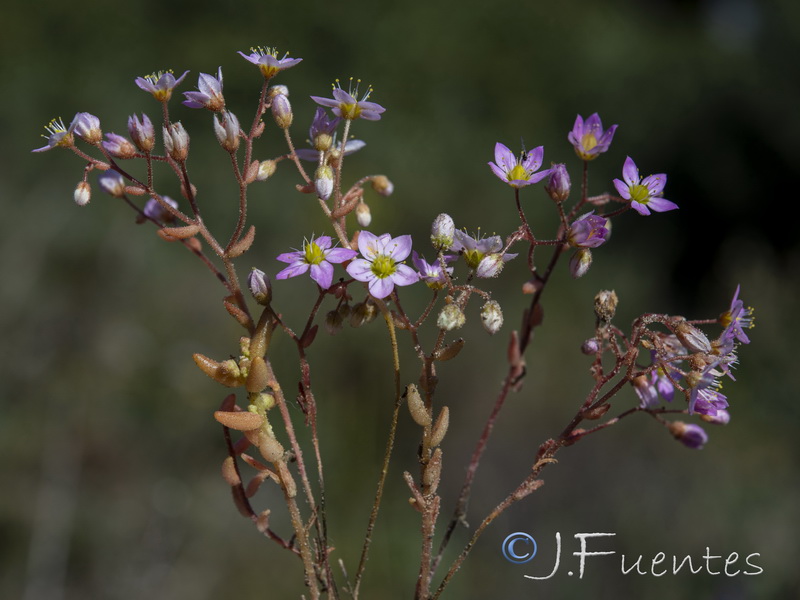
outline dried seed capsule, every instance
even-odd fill
[[[443,440],[449,426],[449,408],[445,405],[441,410],[439,415],[433,427],[431,432],[430,445],[433,447],[439,446]]]
[[[428,427],[431,423],[431,416],[426,407],[415,385],[413,384],[409,384],[406,389],[406,393],[410,414],[415,422],[422,427]]]
[[[498,302],[491,300],[484,304],[481,310],[481,321],[484,328],[488,333],[493,334],[497,333],[503,324],[503,315],[502,310]]]

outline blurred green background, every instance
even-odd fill
[[[140,2],[127,4],[43,1],[0,8],[3,96],[1,160],[2,368],[0,376],[0,467],[6,484],[0,498],[0,598],[50,599],[298,598],[302,592],[300,563],[262,537],[235,511],[218,470],[226,451],[212,414],[225,392],[193,367],[193,351],[221,358],[235,352],[239,331],[220,306],[221,288],[188,253],[134,224],[130,211],[96,191],[90,206],[79,210],[71,200],[83,164],[61,151],[31,155],[48,120],[86,110],[100,117],[104,130],[125,133],[126,116],[136,111],[157,115],[155,102],[132,84],[135,77],[163,68],[192,71],[179,90],[195,89],[196,75],[223,66],[227,106],[248,122],[261,76],[234,52],[260,44],[290,51],[305,61],[276,80],[292,89],[295,139],[303,140],[314,106],[308,95],[326,95],[332,80],[353,75],[376,87],[372,99],[388,108],[380,123],[356,123],[354,133],[369,145],[346,163],[347,178],[385,172],[397,188],[388,200],[368,192],[374,230],[425,238],[435,214],[447,210],[462,227],[506,234],[514,224],[513,199],[485,166],[498,139],[511,147],[545,145],[545,161],[566,162],[577,182],[579,164],[565,138],[577,114],[601,113],[605,125],[621,124],[610,151],[591,166],[591,192],[607,192],[629,154],[644,173],[667,172],[666,194],[681,210],[644,219],[630,212],[615,222],[613,241],[595,253],[592,271],[576,283],[561,269],[544,299],[545,326],[536,333],[524,389],[508,402],[477,480],[469,519],[474,526],[523,477],[541,440],[560,432],[590,386],[587,360],[577,350],[593,328],[592,297],[600,288],[617,290],[621,327],[643,312],[668,312],[694,318],[713,317],[726,308],[737,283],[759,316],[729,394],[732,423],[709,431],[712,441],[699,453],[680,446],[650,419],[633,419],[560,453],[560,464],[545,471],[546,486],[492,524],[452,584],[446,598],[796,598],[798,593],[798,372],[791,354],[797,335],[800,252],[790,204],[796,197],[799,92],[800,8],[791,0],[684,0],[491,4],[479,1],[411,3]],[[331,338],[322,332],[310,351],[326,461],[332,542],[352,573],[355,569],[390,415],[392,392],[387,335],[379,323]],[[444,515],[450,512],[470,452],[502,378],[505,344],[527,298],[518,293],[526,272],[520,259],[489,285],[506,310],[505,330],[491,339],[478,328],[475,305],[464,333],[469,341],[458,362],[442,364],[440,396],[454,414],[445,451]],[[410,598],[418,559],[417,513],[409,510],[400,472],[413,468],[418,435],[405,412],[365,584],[364,598]],[[281,267],[273,258],[325,226],[312,201],[292,191],[297,178],[283,165],[273,180],[252,188],[251,216],[260,233],[240,272],[255,264],[274,274]],[[235,190],[211,131],[210,115],[176,106],[192,137],[190,166],[208,222],[225,238],[234,225]],[[761,576],[620,575],[618,554],[702,557],[707,547],[716,555],[760,553]],[[614,557],[591,558],[584,579],[565,575],[578,532],[615,532]],[[305,278],[275,284],[277,303],[297,328],[313,302],[313,285]],[[518,567],[503,560],[499,544],[514,531],[528,531],[539,541],[542,559]],[[538,185],[522,195],[534,229],[547,233],[555,221],[551,203]],[[273,353],[286,390],[298,377],[290,343],[278,336]],[[522,578],[551,571],[555,532],[564,539],[561,573],[546,582]],[[258,507],[272,506],[275,528],[287,530],[279,499],[272,490],[257,499]],[[271,130],[256,154],[260,159],[282,152],[281,138]],[[425,301],[422,288],[404,293],[406,309],[418,311]],[[416,365],[404,337],[404,380],[416,378]],[[614,410],[635,404],[633,393],[624,389]],[[449,558],[467,541],[461,530]]]

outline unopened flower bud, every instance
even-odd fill
[[[674,437],[690,448],[695,449],[701,449],[708,440],[708,436],[702,428],[697,425],[685,423],[678,421],[669,424],[668,428]]]
[[[684,347],[691,352],[711,353],[711,343],[702,331],[682,319],[680,319],[674,329],[674,332]]]
[[[319,198],[326,201],[330,196],[333,190],[333,179],[334,173],[330,166],[326,165],[322,165],[316,170],[314,183],[316,192]]]
[[[393,183],[384,175],[379,175],[372,178],[371,184],[373,188],[376,192],[382,196],[387,197],[393,193],[394,187]]]
[[[569,197],[571,186],[569,175],[564,164],[555,164],[552,165],[549,177],[545,185],[545,189],[552,199],[557,203],[563,202]]]
[[[272,85],[268,90],[267,96],[270,98],[274,98],[280,95],[288,97],[289,93],[289,88],[284,85]]]
[[[121,159],[129,159],[135,157],[136,153],[136,149],[133,144],[124,137],[113,133],[105,133],[106,140],[100,145],[112,156]]]
[[[454,242],[455,225],[453,220],[448,214],[442,213],[436,217],[433,223],[431,233],[431,241],[434,248],[438,251],[445,251],[451,248]]]
[[[490,278],[497,277],[503,269],[504,265],[503,255],[500,253],[492,253],[483,257],[476,268],[475,273],[476,276],[482,278]]]
[[[491,300],[484,304],[481,310],[481,319],[483,327],[488,333],[493,334],[497,333],[503,324],[503,315],[502,310],[498,302]]]
[[[358,223],[360,227],[365,228],[369,226],[372,219],[370,209],[368,205],[364,202],[360,202],[357,206],[355,210],[356,218]]]
[[[613,321],[618,303],[618,298],[614,290],[603,290],[598,292],[594,299],[594,310],[596,317],[601,321],[607,323]]]
[[[538,275],[534,275],[531,279],[525,282],[522,286],[522,294],[534,294],[540,291],[543,287],[543,283],[541,279]]]
[[[277,163],[273,160],[264,160],[259,163],[258,172],[256,178],[257,181],[264,181],[270,177],[275,173],[277,167]]]
[[[596,338],[590,338],[583,342],[581,346],[581,352],[586,355],[593,355],[597,353],[600,348],[600,344]]]
[[[339,310],[334,309],[328,312],[326,315],[324,323],[326,329],[330,335],[334,335],[343,329],[343,318]]]
[[[101,140],[102,134],[99,118],[86,112],[82,112],[77,114],[72,123],[72,129],[73,133],[86,142],[95,146]]]
[[[79,206],[84,206],[89,203],[91,196],[91,188],[87,181],[80,181],[77,185],[74,191],[74,199],[75,203]]]
[[[350,325],[353,327],[359,327],[373,321],[377,315],[378,310],[375,305],[368,301],[364,301],[354,306],[350,316]]]
[[[570,274],[576,279],[581,277],[587,273],[592,263],[592,254],[589,248],[579,248],[575,253],[570,260],[569,265]]]
[[[231,111],[223,111],[222,121],[220,122],[216,113],[213,118],[215,134],[222,148],[229,152],[233,153],[238,149],[240,128],[237,117]]]
[[[125,182],[121,174],[116,171],[109,170],[100,174],[98,178],[98,182],[101,189],[110,195],[117,198],[123,198],[125,195]]]
[[[145,216],[160,222],[167,222],[173,220],[172,216],[156,198],[149,198],[144,206],[143,211]],[[174,208],[178,209],[178,202],[167,196],[162,196],[163,201]]]
[[[177,122],[169,125],[169,127],[163,127],[164,142],[166,151],[173,160],[180,162],[185,161],[188,156],[189,140],[188,134],[181,123]]]
[[[730,421],[730,415],[728,411],[723,409],[718,409],[715,415],[709,415],[703,414],[699,415],[702,420],[708,423],[719,425],[727,425]]]
[[[287,96],[282,94],[278,94],[272,99],[271,110],[276,124],[282,129],[287,129],[291,124],[293,120],[293,114],[291,106]]]
[[[264,306],[269,305],[272,295],[271,283],[268,276],[264,272],[257,268],[253,268],[248,277],[248,287],[256,302]]]
[[[440,312],[437,318],[437,326],[441,329],[448,331],[460,328],[464,325],[466,318],[462,310],[455,304],[447,304]]]
[[[128,118],[128,130],[132,141],[141,152],[148,153],[152,151],[155,145],[155,131],[152,123],[146,114],[142,114],[141,120],[134,114]]]

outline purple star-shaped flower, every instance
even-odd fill
[[[287,52],[282,58],[278,59],[277,56],[278,52],[276,48],[268,48],[257,47],[252,49],[249,55],[239,51],[237,52],[248,61],[258,66],[264,77],[268,79],[273,77],[281,71],[292,67],[300,63],[304,59],[298,58],[294,59],[289,57]]]
[[[483,259],[488,255],[498,254],[502,250],[503,244],[501,236],[492,236],[487,238],[483,238],[478,235],[475,239],[462,230],[456,230],[454,233],[454,241],[451,249],[461,253],[469,267],[473,269],[477,269]],[[517,253],[506,253],[502,255],[502,262],[506,262],[516,257]]]
[[[523,152],[519,158],[514,155],[508,147],[498,142],[495,147],[495,162],[488,163],[495,175],[506,183],[515,188],[519,188],[536,183],[548,176],[552,170],[537,171],[541,166],[543,158],[543,146],[539,146],[528,152]]]
[[[425,282],[428,287],[432,289],[442,289],[447,282],[440,263],[437,259],[433,264],[429,264],[423,257],[419,256],[415,250],[412,254],[412,261],[420,276],[420,279]],[[458,256],[446,255],[444,257],[445,264],[457,260]],[[446,267],[447,274],[452,274],[454,268]]]
[[[613,125],[606,131],[603,130],[601,119],[596,112],[584,121],[580,115],[577,116],[572,130],[568,135],[568,139],[575,149],[576,154],[582,159],[586,161],[592,160],[602,153],[606,152],[608,149],[618,125]]]
[[[152,74],[136,78],[135,83],[139,88],[152,94],[155,99],[162,102],[168,101],[171,97],[173,89],[180,84],[189,72],[187,69],[179,78],[175,78],[173,72],[170,70],[165,72],[160,71]]]
[[[205,108],[216,112],[221,110],[225,107],[225,102],[222,91],[223,85],[223,78],[221,67],[219,67],[217,77],[201,72],[198,78],[198,91],[183,92],[186,99],[182,103],[187,107],[200,109]]]
[[[331,286],[333,277],[333,264],[341,263],[353,258],[357,253],[353,250],[342,248],[331,248],[332,239],[328,236],[321,237],[304,242],[303,249],[293,252],[280,254],[276,259],[282,262],[289,263],[288,267],[277,273],[275,277],[280,280],[301,275],[310,270],[310,277],[323,289],[327,289]]]
[[[739,299],[740,286],[738,285],[730,306],[729,310],[720,317],[721,322],[725,326],[725,330],[722,335],[723,338],[734,338],[740,342],[746,344],[750,343],[748,336],[744,333],[744,328],[750,328],[754,327],[753,309],[744,307],[743,301]]]
[[[379,120],[385,108],[376,103],[367,101],[372,91],[370,86],[360,101],[353,95],[358,93],[358,89],[347,92],[338,86],[338,80],[336,85],[333,89],[333,98],[325,98],[317,96],[311,96],[312,100],[321,105],[333,109],[334,114],[338,117],[348,120],[354,120],[360,118],[373,121]]]
[[[412,268],[400,263],[411,254],[412,240],[411,235],[404,235],[393,238],[387,233],[380,236],[376,236],[368,231],[361,231],[358,238],[358,247],[363,258],[354,259],[346,268],[347,272],[356,280],[368,283],[369,292],[373,297],[381,299],[390,295],[395,285],[402,286],[413,284],[419,280],[419,276]]]
[[[631,158],[627,157],[623,167],[623,180],[614,179],[613,182],[621,197],[631,202],[631,207],[644,216],[649,215],[651,210],[661,212],[677,209],[678,205],[661,197],[667,178],[665,174],[650,175],[642,179],[634,162]]]

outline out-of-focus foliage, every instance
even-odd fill
[[[599,112],[606,124],[621,124],[610,151],[591,166],[591,191],[607,192],[629,154],[645,173],[667,172],[666,196],[681,210],[644,219],[632,213],[619,220],[588,275],[575,283],[562,271],[544,302],[546,318],[530,351],[528,380],[506,408],[479,476],[471,516],[473,526],[524,474],[540,441],[559,432],[590,385],[587,360],[577,350],[592,328],[591,298],[601,287],[617,290],[621,326],[643,311],[682,312],[692,319],[724,311],[737,282],[759,317],[730,393],[732,423],[710,431],[711,441],[702,452],[687,451],[653,423],[635,419],[563,452],[545,476],[546,486],[492,525],[445,597],[676,597],[789,598],[798,586],[798,370],[790,363],[798,330],[793,309],[800,290],[800,248],[792,225],[800,87],[792,59],[800,50],[800,8],[790,0],[629,1],[496,4],[475,1],[411,3],[144,2],[123,4],[43,1],[0,8],[0,73],[4,104],[0,130],[1,274],[0,468],[6,485],[0,499],[0,598],[297,598],[302,591],[300,566],[238,517],[219,474],[224,445],[211,415],[222,395],[191,363],[192,351],[220,357],[236,351],[236,327],[220,307],[221,289],[190,255],[133,223],[131,213],[98,191],[84,210],[72,204],[72,188],[81,179],[81,163],[60,150],[32,156],[43,123],[84,110],[99,115],[105,130],[122,133],[132,112],[158,113],[156,103],[132,84],[135,77],[160,69],[192,70],[183,86],[222,64],[228,105],[246,122],[260,84],[258,72],[234,51],[272,44],[306,60],[277,81],[291,87],[296,137],[302,140],[314,110],[309,94],[326,95],[331,81],[353,75],[375,86],[373,99],[388,108],[380,123],[357,123],[355,134],[369,145],[346,164],[350,178],[382,171],[396,183],[392,198],[370,197],[374,231],[412,234],[423,241],[435,215],[446,209],[460,226],[506,233],[514,221],[513,198],[486,167],[496,141],[545,147],[545,162],[566,162],[576,183],[580,166],[565,138],[576,115]],[[333,545],[350,566],[358,557],[391,407],[392,389],[387,336],[379,324],[316,341],[311,356],[322,422]],[[511,262],[496,286],[508,323],[496,338],[485,337],[471,314],[470,345],[439,373],[453,419],[445,450],[445,508],[454,500],[469,453],[502,377],[502,353],[525,299],[517,293],[525,269]],[[554,532],[561,531],[568,556],[575,532],[614,531],[620,554],[761,554],[759,577],[620,575],[618,559],[593,559],[583,581],[563,573],[547,582],[524,580],[523,573],[543,575],[553,563],[508,564],[499,553],[505,535],[529,530],[551,557]],[[415,431],[404,422],[365,585],[368,597],[408,598],[416,576],[418,515],[409,509],[399,473],[414,468]],[[252,196],[251,214],[260,234],[246,262],[273,273],[281,266],[272,258],[325,226],[313,202],[291,191],[297,177],[283,168]],[[234,226],[232,183],[210,171],[225,168],[206,114],[176,107],[193,138],[192,170],[200,190],[199,200],[218,232]],[[313,286],[308,280],[275,283],[275,294],[288,319],[301,318]],[[537,188],[522,194],[531,223],[546,232],[556,223],[549,199]],[[276,340],[278,366],[288,389],[297,375],[288,342]],[[264,157],[282,151],[279,134],[264,142]],[[402,355],[409,382],[416,374],[413,353]],[[629,391],[618,399],[620,409],[636,402]],[[425,301],[410,291],[407,309]]]

